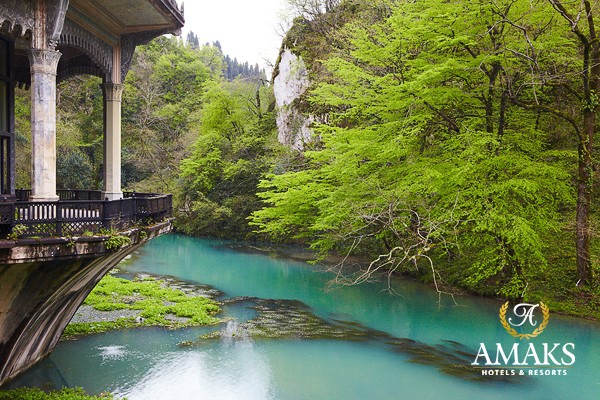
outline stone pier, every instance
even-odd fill
[[[1,385],[48,354],[52,350],[75,311],[101,277],[127,254],[152,237],[170,231],[171,196],[150,195],[123,199],[121,184],[121,101],[124,80],[131,65],[136,47],[164,34],[180,34],[184,23],[183,7],[173,0],[1,0],[0,5],[0,236],[0,381]],[[62,202],[57,194],[57,162],[56,133],[57,83],[78,75],[92,75],[101,79],[104,96],[104,188],[96,197],[96,188],[76,192],[61,189]],[[15,189],[15,87],[31,90],[31,125],[32,133],[31,191]],[[105,247],[106,236],[74,237],[79,234],[110,229],[128,229],[142,223],[159,225],[118,233],[129,236],[132,244],[116,250]]]
[[[123,233],[131,239],[131,244],[117,250],[107,249],[105,245],[106,237],[84,237],[73,239],[55,238],[28,240],[0,243],[0,336],[0,386],[39,361],[50,353],[58,342],[63,331],[83,301],[103,276],[128,254],[149,240],[171,230],[171,223],[168,221],[143,230],[136,229]]]

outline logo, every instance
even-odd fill
[[[516,338],[522,339],[524,338],[528,340],[537,336],[542,333],[548,324],[550,315],[549,308],[543,303],[535,304],[521,303],[516,305],[513,310],[513,314],[517,317],[522,319],[517,323],[513,323],[512,318],[506,319],[506,315],[509,305],[508,301],[500,307],[499,317],[501,324],[510,335]],[[513,327],[521,327],[527,323],[534,327],[538,324],[536,320],[535,321],[534,310],[539,307],[541,309],[543,316],[543,320],[539,326],[534,329],[532,333],[518,333]]]
[[[575,344],[570,342],[563,343],[551,342],[536,342],[532,339],[536,338],[544,332],[549,325],[550,315],[549,307],[542,302],[538,304],[522,303],[516,304],[511,310],[508,301],[499,308],[499,319],[502,326],[512,337],[520,340],[509,345],[502,343],[496,343],[488,346],[484,343],[480,343],[479,349],[471,365],[477,368],[481,368],[481,374],[490,376],[503,375],[567,375],[567,369],[575,363]],[[523,343],[521,339],[527,339],[528,343]]]

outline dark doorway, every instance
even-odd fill
[[[14,194],[14,107],[14,70],[13,66],[14,50],[14,45],[12,41],[0,36],[0,200],[7,200],[13,198]]]

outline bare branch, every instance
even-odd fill
[[[589,44],[587,38],[583,32],[579,29],[578,24],[581,16],[581,12],[574,18],[566,9],[560,0],[548,0],[554,9],[569,23],[571,27],[571,31],[575,33],[583,44],[586,46]]]
[[[336,275],[332,283],[343,286],[352,285],[378,280],[382,277],[387,277],[387,290],[393,292],[392,278],[408,267],[418,270],[420,265],[425,262],[431,271],[433,284],[441,299],[441,295],[451,295],[454,299],[452,292],[444,289],[443,279],[435,268],[433,259],[428,253],[438,247],[446,251],[455,245],[445,237],[449,234],[456,235],[456,230],[461,223],[455,216],[454,210],[458,205],[458,193],[448,219],[437,221],[433,218],[430,210],[424,207],[411,207],[396,199],[389,199],[386,203],[378,205],[371,204],[356,212],[364,223],[341,236],[339,241],[351,243],[343,259],[332,268]],[[373,259],[365,266],[357,270],[350,268],[349,261],[351,256],[364,240],[384,237],[389,234],[389,241],[393,243],[393,247]]]

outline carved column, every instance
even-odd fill
[[[123,84],[105,83],[101,85],[104,97],[104,188],[103,197],[109,200],[115,200],[123,198],[123,194],[121,188],[121,101],[123,89]]]
[[[31,117],[32,139],[32,192],[29,200],[36,201],[54,201],[58,200],[56,189],[56,82],[57,68],[61,53],[53,50],[44,50],[30,49],[28,53],[31,70]]]

